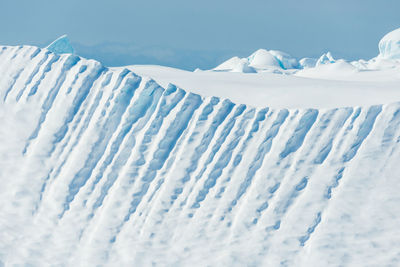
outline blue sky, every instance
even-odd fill
[[[81,0],[60,1],[56,0],[16,0],[10,1],[0,0],[0,43],[10,45],[25,44],[44,45],[66,32],[69,36],[79,54],[98,59],[109,65],[132,64],[161,64],[190,69],[195,67],[208,68],[234,55],[246,56],[259,48],[276,49],[287,52],[297,57],[316,57],[326,51],[331,51],[334,56],[350,59],[371,58],[377,54],[377,43],[384,34],[400,26],[400,0],[274,0],[229,0],[204,0],[200,1],[178,0],[161,1],[157,0],[134,1],[122,0],[105,1]]]

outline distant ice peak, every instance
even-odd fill
[[[63,35],[57,39],[50,44],[50,45],[46,47],[48,50],[57,54],[73,54],[75,53],[74,48],[73,48],[67,35]]]
[[[328,53],[323,54],[318,60],[316,63],[317,66],[320,65],[335,63],[336,62],[331,53],[330,52],[326,52]]]

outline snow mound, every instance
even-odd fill
[[[269,72],[279,72],[282,70],[296,69],[301,67],[297,59],[288,54],[281,51],[260,49],[246,58],[233,57],[219,65],[211,71],[239,72],[244,73]]]
[[[248,60],[239,58],[240,57],[234,57],[230,59],[221,64],[214,69],[216,71],[227,71],[245,73],[255,73],[256,71],[253,67],[249,66],[249,64]]]
[[[281,67],[281,66],[276,58],[268,51],[264,49],[259,49],[251,55],[248,59],[250,65],[259,69],[267,69],[272,66],[275,67]]]
[[[73,48],[67,35],[63,35],[54,41],[48,46],[47,47],[48,50],[57,54],[73,54],[74,52],[74,48]]]
[[[290,55],[284,52],[276,50],[270,50],[269,53],[273,55],[278,61],[280,65],[283,69],[296,69],[300,67],[299,64],[298,60]]]
[[[399,28],[387,34],[383,37],[379,43],[380,58],[381,57],[387,59],[400,59],[400,28]]]
[[[318,59],[312,58],[306,58],[308,57],[301,59],[299,62],[300,68],[314,68],[316,66],[317,60]]]
[[[298,77],[304,77],[316,79],[340,80],[344,78],[353,77],[360,69],[348,62],[344,60],[340,59],[335,62],[331,63],[324,64],[320,64],[313,68],[308,68],[298,71],[295,75]]]

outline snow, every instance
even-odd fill
[[[243,63],[241,59],[234,59],[219,71],[190,72],[159,66],[135,66],[108,68],[96,61],[30,46],[0,46],[0,182],[0,266],[399,266],[400,230],[398,226],[400,219],[400,168],[398,162],[400,155],[400,74],[398,61],[380,57],[352,62],[341,60],[299,70],[285,69],[276,67],[256,73],[225,72],[223,68]],[[273,52],[255,54],[257,63],[266,67]],[[289,64],[290,60],[283,54],[275,54],[281,63]]]
[[[67,35],[63,35],[54,41],[48,46],[46,47],[48,50],[57,54],[73,54],[74,52],[74,50],[71,44]]]

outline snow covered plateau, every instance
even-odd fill
[[[96,61],[82,58],[75,54],[65,35],[45,48],[26,46],[0,46],[0,266],[400,266],[400,29],[385,36],[379,44],[380,53],[376,58],[351,62],[335,59],[329,52],[316,59],[306,58],[298,60],[280,51],[259,50],[247,58],[232,58],[214,69],[191,72],[160,66],[133,66],[109,68]]]

